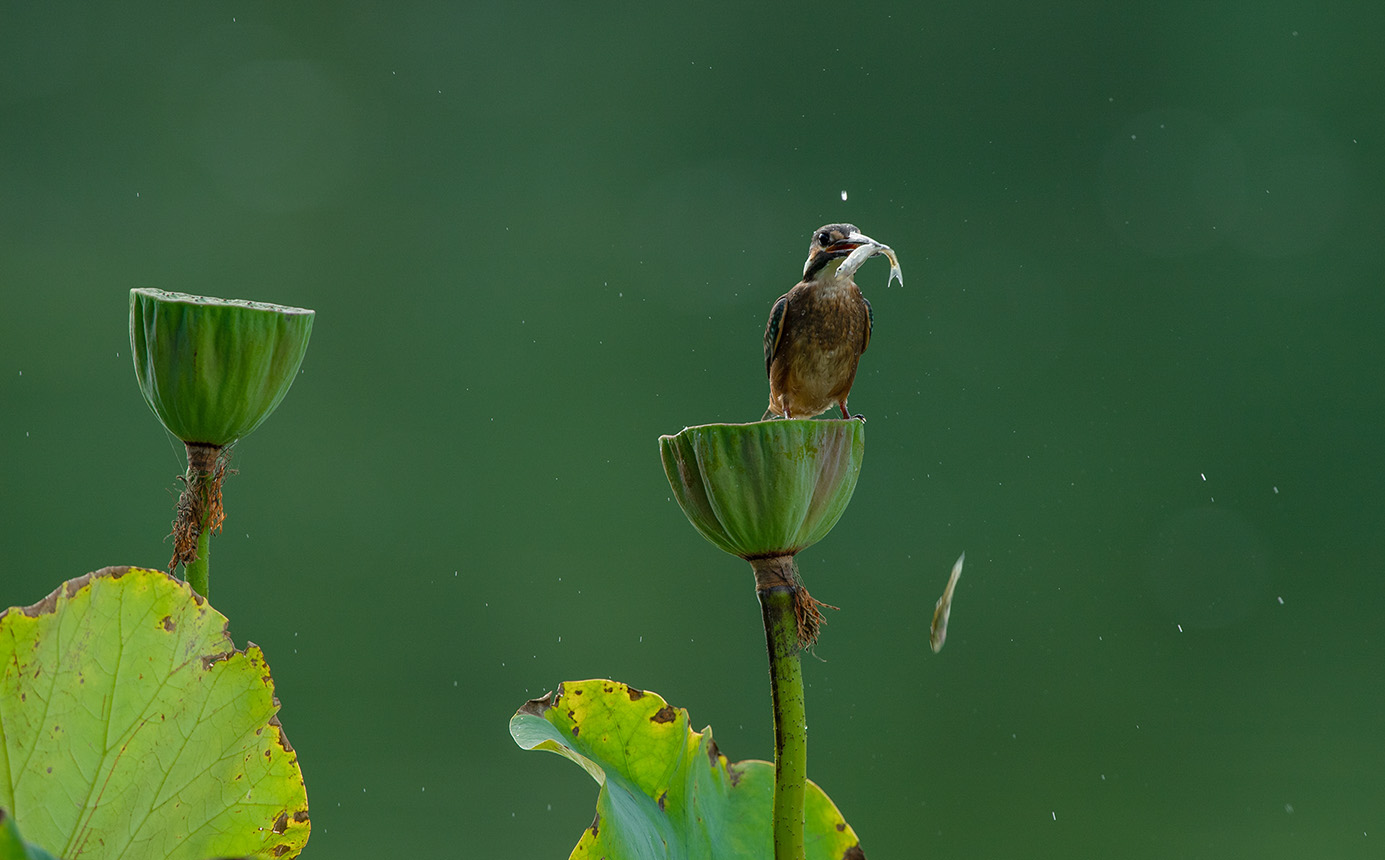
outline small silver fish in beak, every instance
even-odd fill
[[[950,577],[943,593],[937,602],[932,619],[930,631],[930,647],[934,653],[938,653],[944,645],[952,600],[956,585],[963,567],[965,552],[963,552],[953,566]]]
[[[881,254],[885,255],[891,263],[887,288],[892,281],[897,280],[903,286],[902,274],[896,254],[889,246],[858,233],[850,237],[851,241],[861,243],[843,261],[837,269],[838,277],[850,278],[863,263],[871,257]]]

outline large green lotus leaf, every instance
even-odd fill
[[[71,580],[36,605],[0,612],[0,806],[10,811],[28,841],[64,858],[204,858],[230,856],[294,857],[310,836],[306,793],[297,759],[276,717],[279,705],[262,651],[252,644],[238,652],[226,632],[226,619],[181,582],[160,571],[114,566]]]
[[[510,721],[511,735],[523,749],[544,749],[560,754],[580,765],[601,785],[594,822],[582,835],[570,858],[710,860],[714,858],[773,858],[771,821],[774,772],[771,763],[753,760],[730,763],[713,742],[710,726],[694,733],[686,709],[672,707],[659,695],[607,680],[564,682],[552,693],[524,704]],[[805,806],[805,838],[808,860],[864,860],[858,838],[822,790],[809,781]]]

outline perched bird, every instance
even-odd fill
[[[893,250],[863,234],[852,224],[828,224],[813,232],[802,280],[774,303],[764,334],[765,365],[770,384],[769,406],[761,420],[773,417],[810,418],[838,405],[843,418],[848,418],[847,399],[856,374],[860,357],[869,345],[873,323],[872,308],[852,279],[855,272],[869,257],[884,253],[892,263],[890,278],[904,282]]]

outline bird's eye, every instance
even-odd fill
[[[817,239],[819,244],[824,246],[830,243],[831,237],[828,232],[825,231],[818,234]]]

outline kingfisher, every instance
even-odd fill
[[[837,406],[843,419],[850,418],[846,402],[856,374],[860,357],[869,345],[873,324],[873,310],[852,278],[855,272],[868,258],[882,253],[891,261],[890,280],[904,281],[893,249],[862,234],[854,224],[839,223],[821,226],[813,233],[801,281],[773,304],[764,335],[765,368],[770,383],[769,406],[762,418],[811,418]]]

